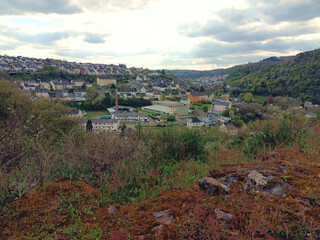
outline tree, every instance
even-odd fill
[[[152,88],[152,83],[149,81],[147,85],[148,88]]]
[[[253,96],[252,93],[246,93],[244,96],[244,101],[248,103],[252,101],[253,100]]]

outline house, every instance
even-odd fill
[[[82,118],[86,117],[86,113],[85,112],[80,110],[81,109],[72,109],[69,113],[69,117],[74,118]]]
[[[187,96],[190,100],[190,102],[194,103],[202,101],[212,101],[213,99],[213,93],[194,92],[192,92],[187,95]]]
[[[213,100],[212,107],[208,109],[208,113],[222,114],[226,109],[231,108],[232,104],[231,102],[227,101],[219,100],[215,100],[214,102]]]
[[[40,81],[40,87],[41,89],[45,89],[50,90],[50,86],[51,87],[49,83],[44,81]]]
[[[117,81],[117,79],[115,78],[105,78],[99,77],[98,79],[97,77],[97,82],[99,86],[106,86],[110,84],[112,84],[116,85]]]
[[[41,98],[47,98],[45,99],[49,98],[49,90],[47,89],[36,89],[35,93],[36,97]]]
[[[313,104],[310,102],[305,102],[304,105],[305,108],[313,107]]]
[[[86,87],[92,87],[92,83],[86,81],[85,84]]]
[[[131,97],[136,95],[138,91],[137,90],[136,88],[119,88],[117,91],[119,96],[126,98]]]
[[[188,120],[187,122],[187,126],[188,128],[199,127],[204,126],[204,122],[202,122],[199,118],[195,117],[192,117],[194,118]]]
[[[119,127],[120,125],[119,120],[111,119],[101,118],[103,119],[95,119],[89,120],[87,121],[91,121],[92,125],[92,130],[93,132],[106,131],[112,132],[119,131]]]
[[[85,81],[83,80],[74,80],[73,83],[74,83],[74,87],[82,87],[85,83]]]
[[[218,125],[220,123],[219,116],[209,116],[204,118],[203,117],[202,122],[204,122],[204,125],[207,126],[211,126]]]
[[[292,108],[296,110],[304,108],[300,105],[293,105]]]

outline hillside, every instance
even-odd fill
[[[135,239],[139,240],[158,239],[320,239],[320,153],[319,149],[320,133],[320,121],[303,117],[303,113],[293,112],[287,118],[281,118],[286,112],[279,110],[279,117],[273,114],[273,119],[254,122],[239,130],[237,136],[220,131],[219,125],[209,129],[190,129],[184,126],[169,126],[165,128],[140,128],[120,133],[103,131],[98,133],[85,131],[80,121],[68,116],[70,109],[57,102],[42,100],[33,100],[8,81],[0,80],[0,194],[0,239],[50,239],[54,240],[79,239]]]
[[[229,74],[233,71],[234,67],[233,68],[223,69],[218,69],[205,71],[189,70],[171,70],[169,71],[183,79],[195,79],[205,77],[211,77],[225,75]]]
[[[265,61],[261,61],[257,63],[252,63],[236,67],[230,74],[227,81],[230,85],[234,86],[257,95],[268,95],[281,96],[300,97],[304,101],[310,101],[314,103],[320,103],[320,49],[302,53],[301,53],[293,57],[287,58],[279,58],[279,61],[273,61],[278,59],[277,58]]]

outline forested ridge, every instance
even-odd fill
[[[227,80],[227,83],[234,87],[238,87],[244,91],[249,91],[256,95],[266,95],[281,96],[300,97],[304,101],[310,101],[314,103],[320,103],[320,49],[301,53],[293,57],[285,58],[272,58],[256,63],[251,63],[236,67],[230,74]]]

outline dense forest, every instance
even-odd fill
[[[229,84],[235,87],[238,87],[243,90],[258,95],[266,95],[281,96],[300,97],[304,101],[310,101],[314,103],[320,103],[320,77],[319,73],[320,69],[320,49],[302,53],[300,53],[294,57],[286,58],[272,58],[256,63],[252,63],[236,67],[230,74],[227,80]]]

